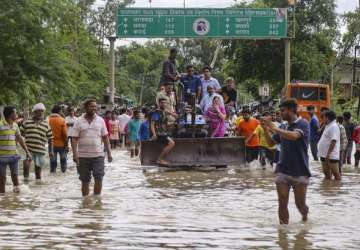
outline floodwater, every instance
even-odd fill
[[[6,195],[0,196],[0,249],[337,249],[360,249],[360,171],[351,167],[345,167],[342,184],[322,181],[319,165],[312,163],[313,176],[308,193],[308,204],[310,208],[309,221],[303,224],[295,206],[293,196],[290,199],[290,224],[286,226],[279,226],[277,216],[277,200],[273,181],[274,175],[272,169],[263,170],[254,166],[244,169],[237,170],[160,172],[155,169],[144,172],[137,160],[130,160],[127,152],[118,150],[115,154],[115,161],[107,166],[102,198],[92,196],[83,199],[79,190],[80,183],[73,165],[68,173],[50,176],[46,168],[42,184],[36,184],[32,178],[28,185],[21,184],[21,194],[13,194],[10,180],[8,180]]]

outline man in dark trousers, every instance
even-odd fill
[[[347,164],[351,165],[351,158],[353,147],[353,141],[352,136],[354,132],[356,126],[352,121],[350,112],[345,112],[343,113],[344,121],[344,125],[348,142],[345,156],[346,158],[343,163],[347,163]]]
[[[170,53],[169,58],[165,61],[163,63],[162,71],[160,80],[160,84],[161,86],[165,83],[171,82],[172,83],[176,82],[179,78],[179,75],[178,75],[176,62],[177,50],[176,48],[172,48],[171,50],[170,48]]]
[[[318,119],[316,115],[315,114],[315,107],[312,105],[311,105],[307,107],[307,111],[310,117],[310,146],[312,154],[314,161],[318,161],[318,142],[320,138],[320,136],[318,133],[319,127],[320,129],[320,124]]]

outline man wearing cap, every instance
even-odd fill
[[[222,90],[219,90],[219,95],[220,93],[223,97],[225,106],[228,111],[231,107],[235,107],[236,106],[237,92],[235,88],[235,82],[234,78],[230,77],[229,77],[225,80],[225,84],[227,84],[220,89]]]
[[[39,103],[33,106],[32,113],[32,119],[25,120],[20,129],[21,133],[25,138],[26,145],[32,156],[35,166],[35,172],[36,180],[41,180],[41,169],[45,166],[46,162],[45,155],[47,154],[46,147],[46,143],[48,143],[48,152],[50,159],[53,157],[53,145],[52,141],[53,137],[51,129],[47,122],[43,120],[44,114],[46,109],[43,103]],[[31,160],[24,160],[24,170],[23,172],[25,181],[29,178],[29,172],[31,164]]]
[[[170,82],[168,82],[164,84],[164,91],[161,91],[157,94],[156,99],[156,103],[159,108],[160,104],[160,100],[165,100],[165,112],[170,115],[170,118],[168,120],[169,125],[174,124],[177,117],[176,111],[175,110],[175,106],[176,102],[172,91],[172,83]]]

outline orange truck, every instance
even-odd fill
[[[320,119],[320,112],[321,108],[325,107],[330,108],[330,103],[331,99],[329,85],[314,82],[296,81],[288,84],[286,89],[285,96],[287,98],[295,98],[298,103],[298,114],[304,118],[309,120],[309,116],[307,112],[307,106],[314,105],[315,109],[316,116]]]

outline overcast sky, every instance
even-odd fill
[[[230,6],[236,2],[247,2],[244,0],[185,0],[186,7],[199,7],[208,8],[217,7],[221,8]],[[358,5],[359,1],[357,0],[337,0],[337,13],[341,14],[347,11],[355,10]],[[151,7],[183,7],[184,0],[152,0]],[[150,7],[149,0],[135,0],[133,7]],[[106,2],[103,0],[96,0],[100,4]]]

